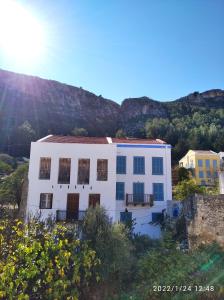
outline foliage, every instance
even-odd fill
[[[189,180],[190,178],[189,170],[183,167],[179,167],[177,168],[178,172],[178,180],[179,182],[185,180]]]
[[[139,261],[137,279],[137,290],[142,299],[186,299],[181,297],[181,292],[169,292],[153,291],[153,286],[192,286],[199,285],[203,286],[210,285],[215,285],[216,295],[214,291],[212,295],[215,300],[218,290],[224,285],[224,278],[222,269],[222,265],[224,262],[224,252],[216,245],[212,245],[190,252],[183,252],[170,246],[170,242],[165,241],[161,245],[161,247],[150,251],[143,257]],[[194,290],[191,291],[186,291],[184,295],[188,294],[188,299],[194,299]],[[209,292],[203,293],[203,297],[205,297]]]
[[[30,123],[27,121],[26,121],[18,127],[15,131],[13,135],[14,137],[12,138],[11,145],[10,153],[14,156],[29,156],[31,142],[36,140],[37,135],[35,131],[32,127]]]
[[[76,127],[72,130],[71,134],[74,136],[88,136],[88,131],[84,128],[80,128]]]
[[[173,195],[175,200],[183,200],[192,195],[196,193],[201,194],[205,193],[205,187],[199,186],[197,185],[193,179],[189,180],[184,180],[180,182],[174,187],[174,191]]]
[[[67,228],[59,225],[51,229],[42,223],[33,221],[29,224],[24,224],[20,221],[12,221],[2,220],[0,223],[0,279],[0,299],[74,299],[79,299],[79,296],[85,297],[87,293],[90,282],[98,280],[98,276],[95,272],[95,268],[99,263],[94,251],[85,244],[76,239],[70,239],[66,238]]]
[[[119,129],[116,133],[116,138],[125,138],[126,136],[125,131],[124,133],[123,129]]]
[[[29,165],[26,164],[19,166],[14,172],[5,178],[0,183],[0,205],[6,203],[15,205],[19,207],[21,200],[23,183],[28,171],[28,166]]]
[[[0,153],[0,161],[1,161],[11,166],[13,169],[16,168],[16,162],[15,158],[5,153]]]
[[[10,165],[0,160],[0,175],[5,174],[3,175],[7,175],[11,173],[13,169],[12,168]]]
[[[173,151],[173,157],[174,161],[177,161],[186,153],[188,149],[193,149],[197,150],[204,149],[210,149],[217,152],[222,151],[224,144],[223,145],[224,137],[224,109],[212,109],[199,107],[195,108],[189,106],[185,108],[185,115],[183,116],[184,107],[173,103],[169,116],[166,118],[157,118],[149,119],[145,124],[146,136],[149,138],[159,138],[163,139],[174,146]]]
[[[124,224],[112,224],[104,208],[97,205],[96,208],[90,207],[87,211],[82,228],[83,238],[88,241],[89,246],[96,251],[96,256],[100,259],[101,263],[98,269],[103,279],[103,287],[100,295],[98,293],[98,298],[103,299],[111,290],[115,289],[115,290],[119,289],[121,284],[126,280],[131,270],[132,263],[132,246],[127,234]]]

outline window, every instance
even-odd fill
[[[124,182],[116,182],[116,200],[124,200],[125,196],[125,186]]]
[[[164,187],[163,183],[153,183],[153,196],[155,201],[163,201],[164,199]]]
[[[207,185],[206,184],[205,180],[201,180],[201,185],[203,186]]]
[[[136,174],[145,174],[145,157],[141,156],[135,156],[133,162],[133,173]]]
[[[152,175],[163,175],[163,158],[161,157],[152,157]]]
[[[136,202],[144,202],[144,183],[136,182],[138,183],[133,183],[133,201]]]
[[[125,223],[133,221],[132,220],[132,212],[128,212],[124,211],[126,212],[120,212],[120,222]]]
[[[203,167],[203,160],[202,159],[198,159],[198,167]]]
[[[108,179],[108,160],[106,159],[97,159],[97,180],[100,181],[107,181]]]
[[[205,163],[206,161],[206,169],[210,169],[210,160],[208,159],[206,159]]]
[[[216,171],[214,171],[214,178],[218,178],[218,172]]]
[[[78,164],[78,184],[89,184],[90,170],[90,159],[79,159]]]
[[[40,196],[40,203],[39,208],[42,209],[52,209],[52,204],[53,194],[51,193],[41,193]]]
[[[211,172],[209,171],[206,172],[207,178],[211,178]]]
[[[40,160],[39,178],[40,179],[50,179],[51,165],[51,158],[45,157],[41,157]]]
[[[71,163],[71,159],[69,158],[60,158],[59,161],[59,168],[58,183],[65,184],[69,184],[70,182],[70,173]]]
[[[213,160],[213,169],[216,170],[217,170],[217,160]]]
[[[155,212],[157,213],[152,213],[152,222],[157,222],[155,223],[163,221],[163,213],[161,213]]]
[[[204,178],[204,172],[203,171],[199,171],[199,178]]]
[[[94,208],[97,206],[95,205],[100,205],[100,194],[89,194],[89,208],[90,206]]]
[[[126,156],[117,156],[117,161],[116,170],[117,174],[126,174]]]

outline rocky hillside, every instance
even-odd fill
[[[17,129],[26,121],[30,123],[35,133],[36,139],[50,133],[57,134],[70,134],[75,127],[84,128],[88,131],[89,135],[96,135],[98,136],[109,135],[113,136],[119,128],[123,128],[129,135],[144,136],[144,127],[145,123],[148,119],[159,118],[173,118],[177,115],[179,116],[190,115],[194,110],[224,108],[224,90],[212,90],[201,93],[195,92],[187,96],[174,101],[166,102],[159,102],[146,97],[138,98],[125,99],[120,106],[115,102],[93,94],[81,88],[74,87],[51,80],[47,80],[36,77],[18,74],[11,72],[0,70],[0,151],[7,151],[11,147],[17,148],[19,141],[15,142],[16,140]]]

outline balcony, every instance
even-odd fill
[[[56,221],[64,221],[71,222],[82,221],[84,219],[86,211],[77,211],[76,213],[72,213],[68,211],[64,210],[57,210],[56,213]]]
[[[131,205],[137,206],[136,205],[148,206],[152,207],[154,203],[153,196],[154,195],[148,194],[144,194],[140,195],[136,194],[126,194],[126,206]]]

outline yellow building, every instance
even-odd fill
[[[202,185],[215,185],[216,181],[218,180],[219,162],[219,157],[217,153],[210,150],[189,150],[185,156],[179,161],[179,166],[187,169],[191,169],[192,171],[192,177],[196,179],[197,184]]]

